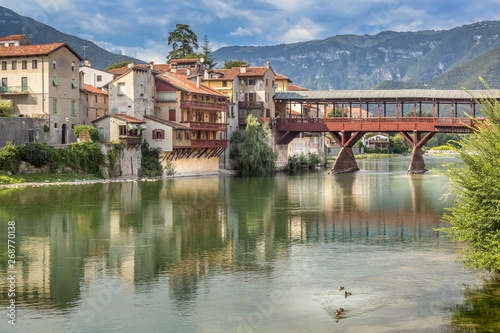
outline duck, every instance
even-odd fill
[[[345,311],[343,308],[339,308],[339,310],[341,313]]]
[[[350,292],[345,291],[345,297],[350,296],[353,294]]]
[[[336,316],[340,316],[342,312],[340,310],[336,310]]]
[[[339,291],[344,290],[344,287],[343,286],[339,286],[338,290],[339,288]]]
[[[337,320],[342,318],[342,315],[338,314],[337,316],[336,314],[336,318]]]

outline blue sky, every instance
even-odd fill
[[[153,60],[158,63],[165,61],[165,57],[171,49],[167,42],[169,32],[175,29],[175,23],[188,24],[198,36],[200,43],[206,33],[213,50],[224,46],[241,45],[272,45],[322,39],[341,34],[374,34],[384,30],[403,31],[414,31],[427,29],[438,30],[446,29],[483,20],[500,20],[500,0],[442,0],[411,0],[254,0],[195,0],[189,1],[153,0],[124,0],[120,1],[96,0],[0,0],[0,5],[50,25],[61,31],[94,41],[100,46],[114,52],[137,57],[145,61]]]

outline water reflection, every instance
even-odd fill
[[[448,203],[440,200],[445,179],[432,175],[407,177],[394,162],[366,163],[361,173],[330,176],[320,172],[252,179],[221,177],[188,178],[149,182],[136,182],[10,190],[0,190],[0,226],[5,229],[7,220],[16,220],[18,247],[18,289],[26,307],[37,311],[58,309],[65,313],[77,310],[90,296],[97,281],[119,280],[120,293],[137,296],[154,293],[166,288],[169,301],[163,300],[162,307],[174,306],[181,316],[191,316],[204,297],[199,291],[220,288],[212,282],[229,276],[250,283],[268,283],[284,272],[277,268],[295,260],[296,246],[339,243],[371,245],[418,244],[422,242],[428,245],[439,242],[438,234],[432,229],[439,227],[443,209]],[[7,298],[5,284],[6,260],[0,276],[3,293],[0,305],[5,306]],[[4,259],[6,247],[3,238],[0,242]],[[408,166],[404,160],[403,169]]]

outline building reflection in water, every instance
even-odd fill
[[[0,192],[0,199],[7,203],[0,208],[0,214],[17,221],[18,253],[18,287],[25,303],[35,307],[68,309],[77,305],[82,293],[98,280],[114,275],[125,286],[123,291],[132,294],[140,290],[153,290],[160,280],[168,284],[170,298],[180,309],[196,297],[200,282],[214,274],[256,272],[267,276],[272,270],[271,262],[283,260],[290,256],[290,248],[296,242],[364,241],[378,243],[382,242],[417,241],[424,237],[439,238],[433,228],[439,227],[444,204],[441,200],[443,182],[431,175],[419,176],[396,176],[378,169],[376,178],[368,172],[330,176],[316,173],[306,173],[292,176],[284,175],[261,179],[214,177],[175,179],[150,182],[135,182],[40,188]],[[0,279],[6,282],[4,269]]]

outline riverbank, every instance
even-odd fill
[[[39,174],[13,175],[6,175],[4,172],[0,173],[0,189],[32,187],[61,186],[59,185],[81,185],[103,183],[134,182],[149,181],[155,181],[163,179],[179,178],[184,177],[214,176],[219,175],[231,175],[235,173],[232,171],[222,169],[218,171],[202,173],[181,173],[173,175],[167,175],[160,177],[145,177],[123,176],[115,178],[98,178],[91,175],[77,174]],[[9,179],[13,181],[10,183],[6,183]]]

